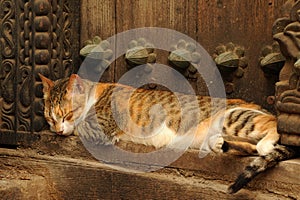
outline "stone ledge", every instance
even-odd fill
[[[145,198],[174,199],[214,199],[218,198],[225,199],[299,199],[300,181],[299,173],[300,165],[300,160],[296,159],[282,162],[273,169],[258,177],[246,188],[234,195],[226,194],[227,186],[234,180],[237,175],[253,158],[247,157],[239,158],[232,156],[208,156],[203,159],[199,159],[197,151],[190,150],[169,166],[155,172],[139,174],[116,171],[111,169],[97,161],[89,155],[82,146],[79,139],[76,137],[63,138],[50,135],[42,140],[48,140],[48,143],[42,142],[43,145],[33,144],[29,147],[16,150],[0,149],[0,173],[0,185],[8,185],[0,190],[0,196],[11,197],[8,195],[16,195],[17,191],[23,191],[13,199],[35,199],[36,195],[45,197],[47,199],[79,199],[88,197],[90,199],[104,198],[119,199]],[[34,190],[35,186],[41,188],[40,190]],[[31,188],[36,192],[30,193]]]
[[[164,173],[166,170],[168,174],[174,171],[184,177],[195,177],[210,180],[219,181],[227,186],[234,181],[238,174],[243,170],[245,166],[249,164],[253,158],[249,157],[239,157],[227,155],[217,156],[208,156],[203,159],[199,159],[197,150],[189,150],[175,162],[158,171]],[[300,159],[296,159],[282,162],[274,168],[259,176],[249,184],[248,189],[256,191],[262,191],[296,198],[300,198],[300,196],[297,192],[300,188],[300,179],[299,175],[300,163]],[[67,137],[63,137],[47,132],[39,134],[40,139],[37,141],[24,146],[25,152],[31,149],[36,154],[53,157],[60,156],[64,156],[68,158],[76,158],[76,160],[96,161],[83,146],[79,138],[75,136]],[[144,146],[133,145],[129,144],[123,144],[123,148],[138,152],[146,150]]]

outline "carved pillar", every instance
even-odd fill
[[[40,131],[47,126],[43,116],[42,90],[42,86],[37,73],[41,73],[53,79],[69,76],[79,64],[78,48],[79,44],[79,24],[74,22],[79,19],[78,11],[75,11],[79,3],[79,0],[54,0],[50,1],[46,0],[0,0],[0,63],[0,124],[0,144],[16,145],[20,139],[24,138],[24,134],[18,133],[31,133]]]
[[[281,134],[281,141],[283,144],[300,146],[300,75],[300,59],[300,1],[294,1],[290,12],[290,16],[278,19],[274,24],[273,29],[273,36],[275,40],[279,43],[282,54],[286,57],[286,61],[280,73],[279,78],[279,82],[276,83],[276,106],[278,113],[278,130]]]

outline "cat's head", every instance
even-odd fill
[[[75,120],[79,118],[83,112],[85,106],[85,102],[86,98],[85,90],[82,79],[78,75],[74,74],[71,75],[70,78],[65,78],[53,81],[40,74],[39,75],[42,81],[43,87],[43,94],[45,107],[44,108],[44,114],[45,118],[50,126],[50,130],[60,135],[69,135],[73,133],[75,126]]]

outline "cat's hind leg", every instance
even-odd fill
[[[257,151],[260,156],[264,156],[268,154],[273,151],[274,147],[275,149],[275,143],[276,145],[279,140],[280,136],[276,130],[270,130],[265,137],[264,137],[257,143],[256,147]]]
[[[257,155],[257,152],[256,145],[247,142],[241,141],[229,141],[225,140],[222,148],[224,152],[227,152],[231,154],[238,155]]]
[[[236,137],[231,137],[219,135],[218,134],[210,137],[208,141],[209,146],[213,153],[228,153],[238,155],[257,155],[257,148],[254,142],[252,141],[248,141],[247,139]]]

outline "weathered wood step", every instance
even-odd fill
[[[77,158],[73,158],[63,155],[42,155],[33,150],[25,149],[14,150],[4,149],[0,149],[0,196],[4,199],[296,199],[300,198],[298,193],[300,186],[298,171],[300,164],[300,160],[292,160],[283,162],[266,174],[259,177],[252,183],[248,189],[244,189],[234,195],[230,195],[226,193],[227,186],[237,173],[251,158],[235,160],[231,157],[227,156],[223,157],[208,157],[200,161],[195,161],[198,155],[194,152],[188,152],[177,161],[170,166],[155,172],[138,174],[134,173],[129,173],[113,170],[102,164],[97,161]]]

